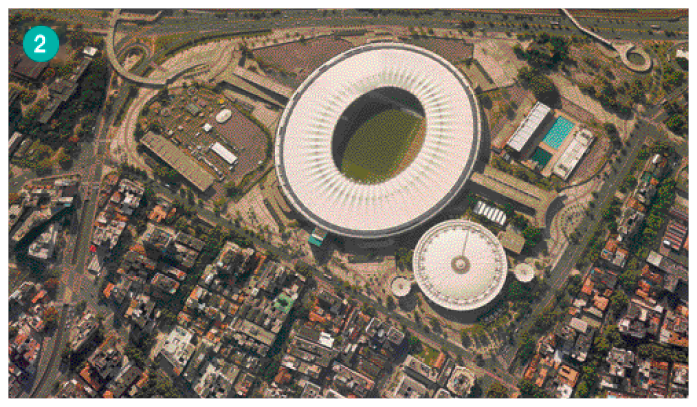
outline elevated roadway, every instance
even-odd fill
[[[203,62],[194,63],[182,66],[170,72],[163,76],[153,77],[143,77],[130,72],[123,67],[119,62],[115,51],[114,42],[114,36],[117,23],[120,19],[124,19],[120,14],[120,9],[115,9],[112,13],[109,24],[109,28],[106,40],[107,57],[118,75],[131,82],[150,87],[163,87],[172,82],[182,74],[192,69],[205,65]],[[156,16],[148,19],[153,21],[159,16],[159,12]],[[133,18],[129,18],[129,21],[133,21]]]

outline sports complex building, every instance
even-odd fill
[[[410,230],[431,219],[450,203],[469,179],[479,151],[481,132],[479,107],[471,85],[454,66],[434,53],[412,45],[397,43],[373,43],[349,50],[331,59],[310,75],[291,97],[279,122],[275,144],[275,163],[279,184],[290,204],[302,215],[323,230],[346,237],[369,239],[387,238]]]
[[[505,284],[508,268],[505,252],[500,242],[486,227],[470,221],[460,220],[450,220],[438,224],[429,229],[419,240],[413,254],[413,268],[415,280],[427,298],[441,307],[457,311],[468,311],[483,307],[492,301],[499,293]]]

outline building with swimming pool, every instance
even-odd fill
[[[592,134],[586,129],[582,130],[579,123],[562,111],[556,111],[543,103],[537,102],[518,126],[513,134],[506,143],[506,150],[516,159],[529,168],[535,170],[545,177],[555,175],[564,180],[568,180],[574,170],[589,150],[594,138]]]

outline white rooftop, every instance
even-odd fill
[[[404,297],[410,293],[411,289],[411,282],[407,278],[401,277],[397,277],[392,280],[391,287],[392,294],[398,297]]]
[[[582,129],[576,133],[575,137],[564,151],[562,155],[556,163],[553,172],[565,181],[573,171],[590,147],[594,139],[593,133],[586,129]]]
[[[222,109],[216,116],[216,121],[221,124],[224,123],[231,118],[232,113],[230,109]]]
[[[518,127],[513,135],[507,144],[516,151],[520,152],[525,146],[543,121],[551,111],[550,107],[540,102],[537,102]]]
[[[520,263],[514,267],[513,272],[517,279],[521,282],[525,283],[529,282],[533,280],[535,276],[535,272],[533,268],[530,264],[524,263]]]
[[[478,152],[480,141],[479,108],[471,86],[458,70],[440,56],[416,46],[396,43],[373,43],[349,50],[331,59],[311,74],[292,96],[279,122],[275,148],[275,164],[280,184],[288,200],[300,213],[318,226],[338,235],[361,238],[381,238],[393,236],[415,227],[433,217],[454,198],[468,179]],[[364,184],[351,180],[340,172],[332,158],[332,142],[335,125],[350,104],[366,93],[382,87],[397,87],[414,95],[424,108],[427,126],[421,149],[410,165],[396,176],[382,183]]]
[[[237,156],[236,156],[221,144],[218,142],[216,142],[211,146],[211,150],[215,153],[230,165],[233,165],[238,160]]]
[[[508,268],[505,252],[498,240],[490,231],[481,225],[470,221],[460,220],[449,220],[432,227],[421,237],[414,251],[413,260],[414,275],[420,288],[429,299],[443,307],[455,310],[471,310],[484,306],[496,297],[505,283]]]

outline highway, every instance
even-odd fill
[[[103,142],[106,138],[111,117],[105,115],[102,109],[97,119],[94,140],[91,146],[84,146],[78,161],[82,164],[88,155],[91,156],[90,165],[84,168],[88,175],[81,178],[81,194],[83,198],[79,227],[76,239],[72,248],[73,254],[63,253],[63,274],[59,288],[60,292],[57,297],[65,304],[62,316],[57,329],[57,335],[63,335],[65,328],[67,309],[68,304],[76,304],[83,300],[94,303],[95,299],[90,290],[84,289],[89,287],[88,279],[84,279],[89,243],[91,239],[93,221],[96,213],[97,205],[96,193],[93,189],[93,185],[97,185],[101,182],[102,166],[106,147]],[[44,379],[50,377],[57,377],[59,364],[55,357],[56,352],[64,347],[63,337],[58,336],[43,376],[31,393],[31,397],[46,397],[50,388],[45,386],[54,382]],[[84,203],[84,195],[92,196],[90,200]]]
[[[48,396],[48,388],[46,384],[54,382],[48,380],[56,377],[57,373],[55,366],[61,351],[65,346],[68,336],[65,328],[69,311],[69,304],[65,303],[62,307],[60,318],[57,326],[55,329],[55,337],[52,342],[52,348],[50,351],[49,360],[47,366],[28,397],[35,398],[44,398]],[[48,352],[48,349],[43,349],[42,352]]]
[[[293,10],[283,10],[279,16],[270,16],[257,20],[244,15],[244,11],[230,11],[225,18],[216,17],[214,12],[201,11],[185,13],[178,10],[174,16],[161,17],[142,35],[160,35],[211,32],[230,29],[231,24],[236,28],[263,29],[281,29],[320,26],[341,27],[361,27],[367,25],[391,25],[412,27],[453,28],[462,20],[473,21],[476,25],[472,30],[487,32],[516,32],[544,30],[565,35],[582,34],[559,10],[548,14],[539,13],[529,10],[524,14],[489,9],[479,10],[438,10],[429,15],[423,15],[418,17],[398,15],[394,13],[382,14],[375,17],[371,13],[360,12],[353,9],[331,11],[317,10]],[[619,36],[627,40],[687,38],[688,26],[687,18],[672,21],[668,19],[647,19],[638,21],[630,16],[626,18],[610,18],[602,16],[594,19],[575,15],[579,13],[574,10],[574,14],[581,24],[608,38],[615,38]],[[86,14],[75,10],[43,10],[55,18],[65,19],[72,23],[81,23],[103,29],[108,28],[108,18],[102,18],[95,12]],[[120,30],[131,33],[141,30],[142,26],[134,24],[124,24]],[[668,37],[664,31],[672,31],[679,34],[675,37]],[[655,31],[649,27],[654,24],[661,25],[661,30]],[[552,25],[553,21],[559,25]]]

